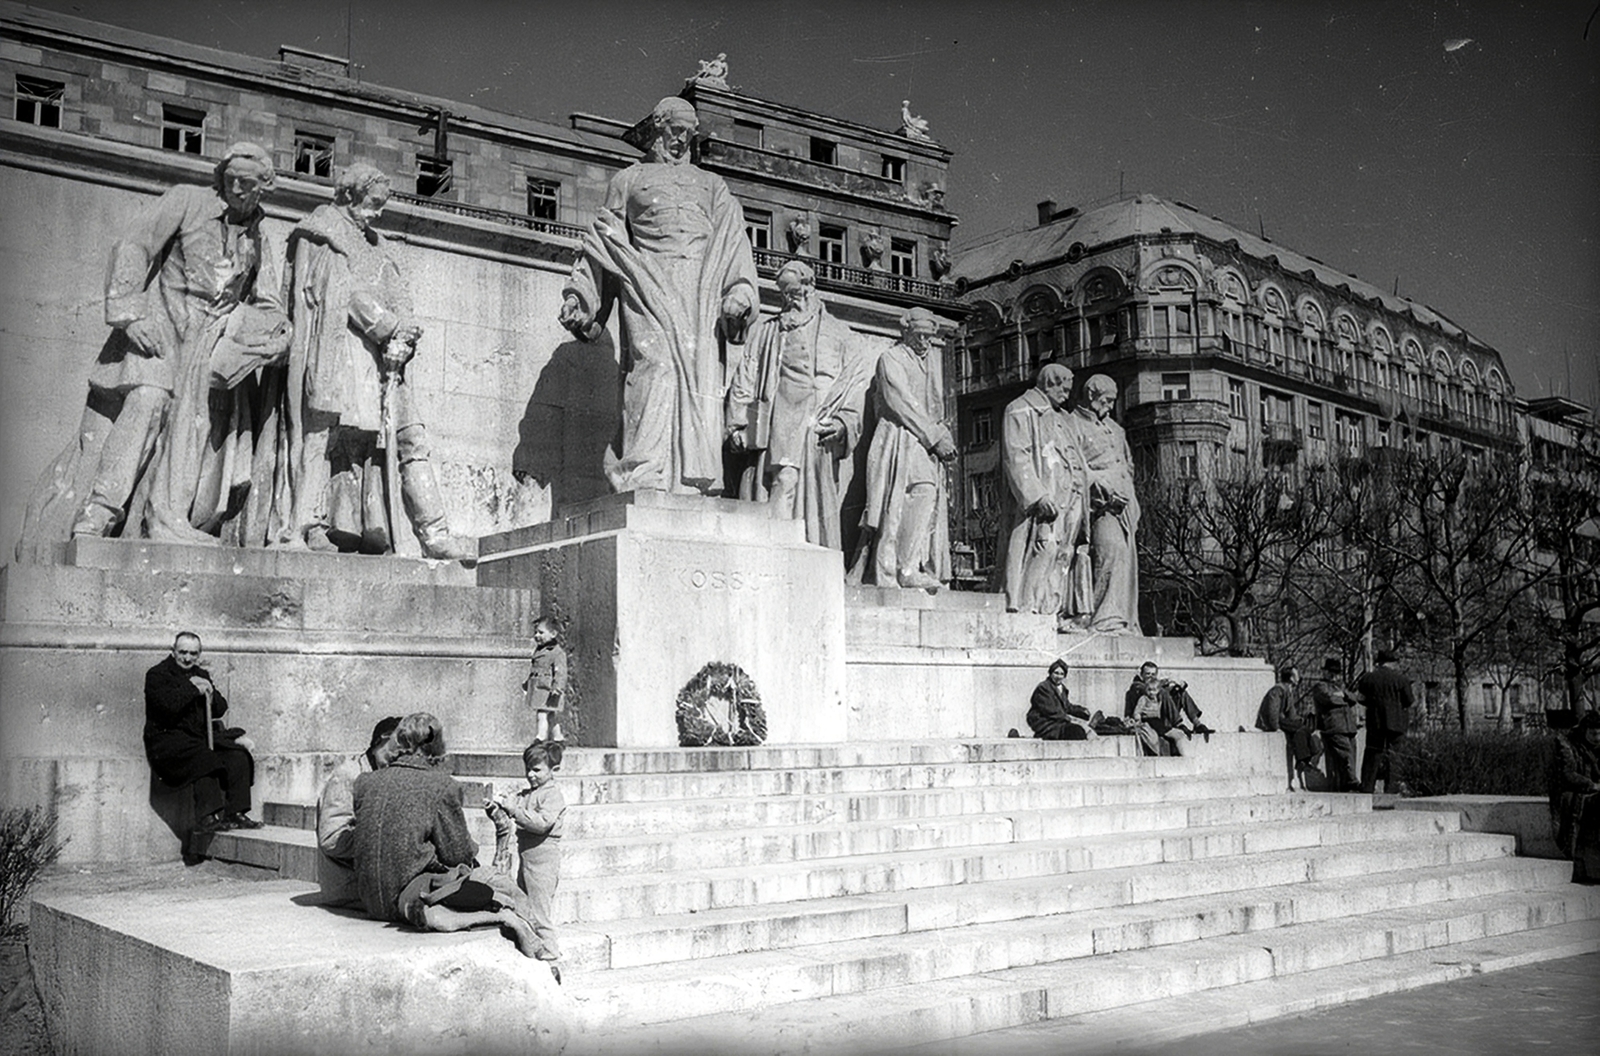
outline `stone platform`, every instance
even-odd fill
[[[1567,884],[1568,864],[1515,857],[1512,838],[1462,831],[1457,814],[1372,810],[1370,796],[1281,793],[1281,737],[1222,733],[1185,758],[1141,758],[1130,737],[1084,742],[933,740],[708,750],[570,750],[560,778],[570,802],[556,915],[563,922],[564,992],[574,1003],[570,1053],[875,1053],[966,1038],[959,1051],[985,1053],[982,1033],[1037,1024],[1104,1023],[1179,1001],[1213,1008],[1268,999],[1283,1010],[1363,996],[1351,979],[1369,980],[1368,993],[1437,981],[1439,964],[1498,965],[1600,947],[1600,890]],[[42,956],[58,978],[100,978],[102,965],[127,965],[136,977],[117,984],[146,995],[157,980],[194,979],[197,994],[223,994],[207,972],[240,980],[205,1015],[239,1025],[231,1051],[275,1051],[275,1041],[311,1032],[295,1022],[339,1004],[356,1033],[385,1013],[365,991],[406,941],[431,956],[434,939],[329,914],[292,897],[302,886],[234,882],[239,912],[225,899],[186,908],[183,927],[155,928],[117,897],[43,906],[53,919]],[[290,881],[312,868],[308,803],[267,804],[276,827],[215,837],[212,854]],[[513,753],[460,753],[451,760],[469,801],[522,780]],[[139,1031],[173,1039],[194,1007],[150,1001]],[[268,968],[303,983],[299,1005],[253,988],[253,972]],[[71,1029],[89,1040],[110,1011],[85,999]],[[226,963],[200,946],[225,933],[242,952]],[[463,996],[449,1016],[472,1016],[484,1003]],[[234,1017],[233,1009],[271,1008],[273,1017]]]
[[[492,931],[428,935],[375,922],[363,915],[317,906],[314,884],[284,882],[223,884],[164,893],[130,892],[114,896],[57,896],[33,902],[30,929],[31,961],[56,1051],[125,1056],[208,1056],[219,1053],[304,1054],[374,1052],[401,1054],[556,1054],[568,1043],[573,1007],[544,964],[520,956],[509,940]]]

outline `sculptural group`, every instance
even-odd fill
[[[472,544],[451,534],[406,369],[423,341],[401,263],[374,225],[392,195],[389,177],[360,161],[340,172],[332,199],[295,225],[282,255],[261,233],[261,199],[275,184],[271,157],[259,146],[241,142],[218,160],[212,188],[176,187],[151,204],[113,251],[104,300],[111,333],[95,365],[80,433],[44,475],[35,493],[19,552],[59,534],[137,536],[178,542],[471,557]],[[950,580],[947,467],[957,449],[945,421],[937,318],[921,307],[903,313],[897,341],[880,351],[827,311],[810,264],[792,259],[775,276],[781,310],[758,324],[758,282],[741,206],[721,177],[690,163],[699,118],[688,100],[669,96],[642,122],[645,158],[615,174],[563,288],[559,322],[585,342],[598,338],[614,310],[619,317],[623,423],[603,467],[614,491],[652,490],[715,496],[732,489],[779,517],[803,520],[808,542],[844,551],[854,580],[933,591]],[[1008,531],[1003,579],[1009,609],[1059,614],[1064,626],[1127,634],[1138,628],[1134,541],[1139,515],[1126,439],[1110,415],[1116,386],[1102,375],[1088,379],[1077,408],[1067,411],[1073,373],[1047,365],[1034,388],[1007,406],[1002,433]],[[853,485],[865,504],[858,523],[843,513]],[[906,134],[926,133],[906,108]],[[701,78],[726,74],[721,56]],[[791,225],[791,241],[801,247],[808,233]]]

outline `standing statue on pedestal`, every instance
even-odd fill
[[[1116,398],[1116,384],[1106,375],[1093,375],[1084,385],[1082,402],[1073,410],[1069,420],[1070,434],[1086,466],[1088,483],[1088,505],[1091,527],[1094,607],[1088,629],[1104,634],[1138,634],[1138,574],[1135,541],[1140,509],[1134,490],[1132,457],[1123,429],[1109,417]]]
[[[877,362],[874,397],[878,420],[869,451],[865,527],[873,532],[875,582],[879,585],[935,590],[950,579],[951,569],[946,508],[945,464],[955,458],[956,450],[951,431],[943,424],[943,399],[939,365],[932,355],[939,323],[927,309],[915,308],[901,316],[901,339],[882,354]]]
[[[614,491],[647,490],[715,494],[723,489],[724,362],[717,325],[729,343],[740,343],[758,308],[756,272],[741,208],[721,177],[690,165],[690,145],[699,123],[692,106],[682,98],[664,98],[652,112],[649,157],[615,175],[565,288],[560,321],[584,341],[597,337],[614,302],[621,301],[624,375],[622,449],[607,451],[605,471]]]
[[[427,557],[460,559],[472,557],[472,545],[450,534],[429,451],[425,426],[418,419],[405,370],[424,331],[413,318],[409,287],[383,236],[371,227],[391,197],[390,179],[370,164],[358,162],[340,173],[332,204],[321,205],[297,225],[289,238],[289,280],[285,286],[295,321],[285,397],[287,489],[280,489],[271,543],[323,551],[416,552],[406,541],[408,522]]]
[[[860,439],[865,396],[872,369],[872,358],[850,328],[830,315],[816,293],[814,270],[802,261],[789,261],[775,279],[784,306],[779,314],[762,322],[734,373],[728,397],[728,445],[735,451],[763,452],[742,483],[742,498],[767,501],[775,517],[805,519],[807,541],[836,549],[844,547],[839,513],[853,470],[852,452]]]
[[[90,372],[87,404],[77,437],[43,474],[28,509],[19,554],[32,556],[42,545],[67,536],[144,535],[171,541],[215,543],[224,522],[238,513],[250,479],[257,402],[255,367],[280,362],[288,343],[288,325],[279,308],[279,265],[261,230],[260,197],[275,184],[271,157],[255,143],[231,145],[216,164],[212,187],[177,186],[149,204],[113,248],[105,288],[105,320],[113,329]]]
[[[1073,558],[1079,543],[1087,540],[1086,494],[1088,486],[1083,458],[1068,433],[1067,407],[1074,377],[1070,369],[1060,364],[1047,364],[1039,370],[1035,386],[1006,406],[1002,426],[1002,464],[1008,487],[1002,503],[1003,523],[1010,525],[1004,568],[1004,582],[1008,611],[1061,615],[1073,612],[1071,592]]]

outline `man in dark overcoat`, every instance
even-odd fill
[[[260,827],[261,823],[249,818],[254,765],[247,741],[241,744],[242,730],[224,729],[218,718],[226,712],[229,705],[205,668],[200,666],[201,642],[197,635],[184,631],[176,636],[171,654],[147,671],[145,682],[146,721],[142,738],[153,773],[169,787],[194,786],[196,832],[211,832]]]
[[[1413,699],[1409,681],[1395,666],[1398,658],[1393,651],[1385,649],[1377,652],[1375,659],[1377,667],[1359,678],[1356,688],[1366,709],[1366,733],[1364,753],[1361,769],[1360,790],[1364,793],[1372,794],[1380,777],[1385,782],[1386,790],[1390,779],[1390,751],[1406,732]]]
[[[1329,792],[1355,792],[1359,786],[1356,769],[1354,737],[1358,727],[1355,712],[1355,702],[1342,684],[1343,664],[1337,657],[1328,657],[1324,662],[1321,677],[1312,686],[1312,699],[1318,728],[1322,735]]]

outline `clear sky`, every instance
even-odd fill
[[[717,52],[727,52],[732,85],[751,94],[887,128],[897,127],[903,97],[955,154],[946,202],[961,219],[954,246],[1030,223],[1039,199],[1082,205],[1135,190],[1180,200],[1379,285],[1428,303],[1500,350],[1521,395],[1565,394],[1600,404],[1600,0],[1273,0],[1080,0],[1073,2],[774,0],[769,2],[425,0],[34,0],[38,6],[265,58],[284,43],[355,57],[363,80],[562,123],[574,110],[636,120]]]

